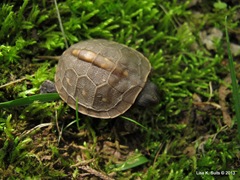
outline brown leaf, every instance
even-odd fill
[[[204,45],[205,45],[208,50],[216,50],[216,49],[215,45],[216,46],[214,42],[217,40],[221,40],[223,36],[223,32],[220,30],[216,28],[211,28],[206,31],[202,31],[199,33],[200,39]]]
[[[229,127],[231,127],[232,123],[231,117],[228,112],[228,103],[226,102],[226,98],[229,93],[232,92],[228,89],[227,85],[230,85],[232,81],[231,82],[231,78],[229,74],[224,80],[225,83],[220,86],[219,91],[219,104],[220,104],[223,116],[223,120],[224,124],[225,124]]]
[[[195,155],[196,154],[196,150],[193,146],[189,146],[185,148],[183,152],[183,154],[185,154],[189,157],[191,157]]]

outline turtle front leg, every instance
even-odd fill
[[[46,93],[53,93],[57,92],[55,86],[54,82],[50,81],[51,80],[48,80],[44,81],[40,87],[40,92],[41,94]]]

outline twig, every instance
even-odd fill
[[[88,172],[91,174],[96,176],[104,180],[114,180],[114,179],[98,171],[95,171],[97,170],[90,168],[92,167],[86,166],[79,166],[79,168]]]
[[[13,84],[21,82],[27,79],[27,77],[23,77],[23,78],[15,80],[16,81],[12,81],[3,85],[0,86],[0,90],[2,88],[4,88],[8,86],[13,85]],[[35,75],[30,75],[31,77]]]

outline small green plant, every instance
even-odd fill
[[[53,1],[33,1],[25,0],[0,3],[0,10],[0,72],[1,76],[0,81],[0,171],[1,177],[13,179],[30,179],[85,178],[86,172],[98,177],[96,172],[107,173],[114,179],[196,179],[210,179],[219,178],[215,175],[200,175],[200,171],[232,171],[226,178],[237,179],[240,173],[239,166],[239,148],[236,124],[239,129],[239,105],[233,106],[232,100],[239,104],[238,90],[233,86],[226,87],[227,98],[224,99],[231,122],[231,126],[224,125],[222,110],[219,106],[220,95],[219,88],[224,84],[223,80],[229,73],[226,63],[225,38],[219,37],[212,41],[215,49],[209,50],[202,41],[201,33],[210,34],[209,29],[214,28],[221,32],[229,29],[230,39],[234,38],[235,43],[239,41],[237,37],[237,28],[239,24],[237,13],[239,6],[235,1],[197,1],[195,5],[190,1],[181,2],[176,0],[164,1],[149,0],[145,1],[117,1],[111,2],[107,0],[97,1],[59,1],[57,5],[60,16],[62,28],[59,24],[57,9]],[[156,107],[135,109],[129,112],[132,124],[137,125],[136,129],[122,123],[125,117],[108,121],[94,119],[82,115],[66,106],[62,101],[46,102],[60,99],[57,94],[38,95],[41,83],[47,79],[53,80],[57,62],[49,59],[39,60],[39,56],[60,56],[68,45],[90,38],[100,38],[117,41],[140,51],[150,60],[153,70],[149,79],[159,86],[160,102]],[[234,63],[229,63],[234,78]],[[226,16],[230,17],[226,23]],[[235,68],[237,76],[239,70]],[[234,95],[231,99],[231,90]],[[234,84],[238,79],[233,79]],[[236,118],[236,123],[231,118]],[[120,127],[116,126],[120,121]],[[230,54],[229,59],[233,59]]]
[[[32,139],[27,137],[23,139],[21,139],[18,137],[14,137],[13,132],[14,130],[11,125],[10,121],[12,117],[13,116],[9,115],[6,121],[6,125],[4,129],[4,131],[7,137],[5,142],[4,143],[3,147],[1,147],[0,152],[0,158],[1,164],[0,162],[0,167],[2,170],[3,171],[8,168],[9,164],[18,164],[25,158],[31,154],[26,150],[27,146],[31,143]]]

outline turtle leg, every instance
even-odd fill
[[[51,80],[48,80],[44,81],[40,87],[40,92],[41,94],[46,93],[52,93],[57,92],[55,86],[54,82],[50,81]]]

